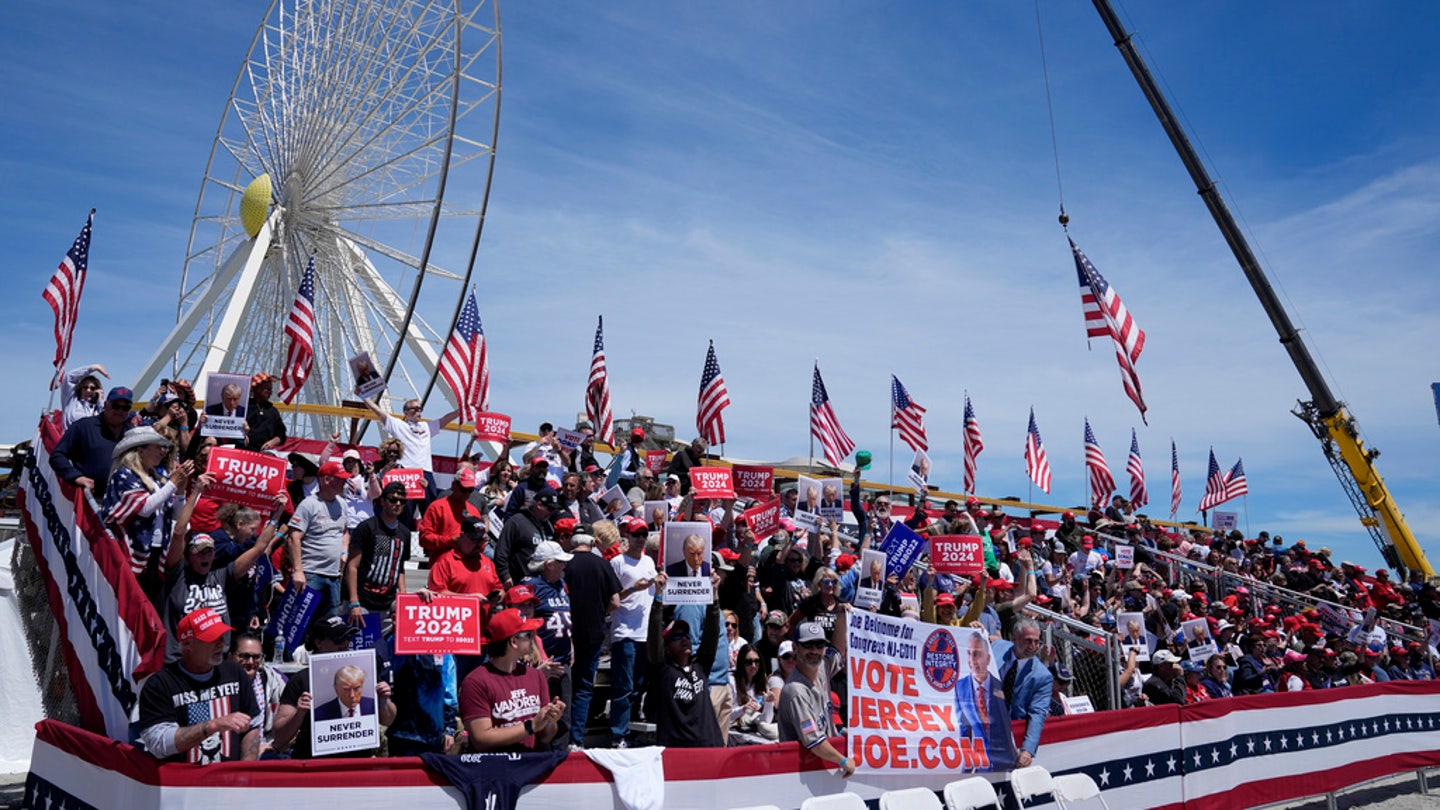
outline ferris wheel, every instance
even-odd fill
[[[195,208],[178,299],[176,326],[142,372],[134,387],[146,397],[162,377],[188,377],[200,388],[205,372],[280,373],[289,344],[282,331],[308,261],[315,261],[315,360],[299,401],[332,405],[356,399],[347,358],[366,351],[388,380],[392,411],[401,399],[426,396],[434,384],[437,363],[473,271],[493,171],[501,92],[501,39],[496,0],[274,0],[253,39],[224,109]],[[330,431],[317,418],[307,432],[322,436]]]

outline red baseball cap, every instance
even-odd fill
[[[536,596],[531,588],[525,585],[519,585],[511,587],[506,595],[505,603],[511,607],[529,603],[539,603],[540,599]]]
[[[633,534],[640,533],[648,534],[649,526],[644,520],[634,517],[630,517],[625,519],[624,523],[622,527],[625,531]]]
[[[222,639],[225,633],[233,630],[213,608],[206,607],[195,610],[183,617],[177,628],[177,639],[182,642],[193,638],[208,643]]]
[[[943,605],[954,606],[956,602],[954,595],[950,593],[941,593],[936,596],[935,603],[937,607]]]
[[[741,558],[739,552],[731,548],[724,547],[717,550],[716,553],[724,560],[728,563],[732,563],[737,561]]]
[[[563,534],[573,534],[578,522],[575,518],[567,517],[556,521],[554,526],[556,533]]]
[[[343,480],[353,478],[352,474],[345,470],[343,466],[340,462],[330,461],[320,467],[317,474],[322,477],[335,477]]]
[[[538,618],[526,620],[518,609],[508,608],[492,614],[489,621],[487,636],[491,642],[506,640],[521,632],[530,632],[538,629],[544,625],[544,620]]]

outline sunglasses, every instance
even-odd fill
[[[738,628],[738,624],[734,622],[730,622],[726,621],[725,626],[728,628]]]
[[[403,408],[404,412],[421,411],[423,410],[422,406],[407,406]]]
[[[131,410],[131,403],[117,400],[108,404],[109,409],[127,411]]]
[[[262,655],[260,654],[237,653],[236,658],[242,661],[257,661],[262,660]]]
[[[758,658],[749,658],[744,661],[744,665],[758,665],[760,662]]]
[[[799,646],[808,649],[813,649],[826,647],[829,644],[823,640],[816,640],[812,641],[799,643]]]
[[[402,497],[387,497],[385,500],[386,503],[397,504],[404,504],[406,501],[406,499]]]

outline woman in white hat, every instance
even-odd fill
[[[175,514],[183,502],[185,489],[193,468],[192,461],[182,462],[167,473],[162,466],[172,447],[171,442],[150,426],[130,428],[116,446],[112,455],[113,462],[100,514],[110,530],[130,548],[132,568],[146,593],[154,601],[159,600],[161,589],[160,563],[169,541]]]

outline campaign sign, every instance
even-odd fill
[[[733,499],[735,494],[732,482],[731,469],[724,467],[695,467],[688,470],[692,489],[692,494],[695,499]]]
[[[666,451],[662,450],[647,450],[645,457],[645,466],[649,471],[658,475],[664,468],[667,457]]]
[[[907,475],[907,479],[915,490],[921,495],[926,495],[928,491],[928,484],[932,463],[927,453],[923,450],[917,450],[910,469]]]
[[[354,390],[357,396],[363,399],[371,398],[386,390],[386,383],[376,368],[368,352],[361,352],[347,359],[348,364],[355,382]]]
[[[878,548],[887,554],[887,576],[894,575],[902,579],[914,564],[926,547],[926,539],[902,523],[894,523]]]
[[[1017,758],[1008,708],[1004,700],[997,657],[991,653],[990,643],[983,630],[933,625],[870,612],[852,611],[847,615],[849,724],[846,754],[861,774],[895,774],[931,771],[937,775],[961,772],[1002,772],[1014,768]]]
[[[263,453],[248,451],[226,446],[214,446],[209,453],[206,472],[216,479],[205,491],[206,496],[218,501],[235,503],[255,509],[265,516],[272,512],[274,495],[280,493],[285,483],[288,464],[286,460]]]
[[[368,751],[378,748],[380,742],[376,690],[376,659],[374,650],[352,650],[343,652],[311,655],[309,662],[310,692],[312,697],[311,740],[313,754],[319,756],[354,751]]]
[[[292,586],[283,594],[266,630],[266,634],[279,639],[284,639],[286,650],[295,650],[303,644],[312,618],[318,606],[321,594],[318,590],[308,586],[298,590]]]
[[[478,595],[450,594],[436,594],[427,605],[418,595],[401,593],[396,597],[394,652],[401,655],[416,654],[480,654],[483,646],[481,631],[481,601]]]
[[[1115,548],[1116,552],[1115,563],[1117,568],[1124,569],[1133,569],[1134,565],[1134,547],[1131,545],[1121,544],[1117,544]]]
[[[1187,648],[1187,655],[1190,660],[1202,662],[1211,655],[1218,654],[1218,646],[1210,633],[1208,621],[1203,618],[1181,622],[1181,628]]]
[[[931,563],[934,572],[969,577],[984,571],[983,548],[983,538],[978,535],[938,535],[930,538],[931,554]]]
[[[249,398],[251,378],[247,375],[211,372],[207,375],[205,395],[205,421],[201,426],[200,435],[232,439],[245,439],[246,412]]]
[[[477,440],[482,441],[508,442],[510,437],[511,418],[505,414],[493,412],[481,412],[476,415],[474,423],[474,435]]]
[[[1320,618],[1322,628],[1328,633],[1343,635],[1347,632],[1352,622],[1338,607],[1322,602],[1316,605],[1316,611]]]
[[[664,570],[667,576],[663,598],[666,605],[687,604],[710,604],[714,597],[711,581],[711,554],[712,526],[707,522],[671,522],[665,524],[662,533],[662,558],[665,564]]]
[[[564,428],[555,428],[555,437],[558,443],[568,451],[573,451],[579,448],[581,443],[585,437],[581,432]]]
[[[732,471],[733,487],[737,496],[761,500],[765,500],[774,496],[774,475],[773,468],[768,466],[734,465]]]
[[[1062,700],[1065,714],[1070,715],[1094,713],[1095,709],[1088,695],[1081,694],[1074,696],[1062,696]]]
[[[386,473],[382,480],[382,484],[386,486],[393,482],[399,482],[405,486],[405,495],[407,500],[419,500],[424,498],[426,493],[426,483],[423,470],[416,468],[397,468]]]
[[[1228,532],[1237,529],[1239,514],[1235,512],[1229,512],[1215,511],[1212,515],[1212,528]]]
[[[877,609],[882,601],[886,580],[886,555],[874,549],[865,549],[861,555],[859,576],[854,597],[855,607],[872,610]]]
[[[779,529],[779,518],[780,502],[778,498],[744,511],[742,516],[758,540],[770,537]]]
[[[365,613],[362,617],[362,622],[358,629],[358,633],[350,639],[350,650],[364,650],[375,649],[382,636],[382,625],[383,613],[370,611]]]
[[[640,517],[645,520],[651,529],[657,529],[669,520],[670,514],[670,503],[666,500],[645,500],[643,506],[643,511]]]

